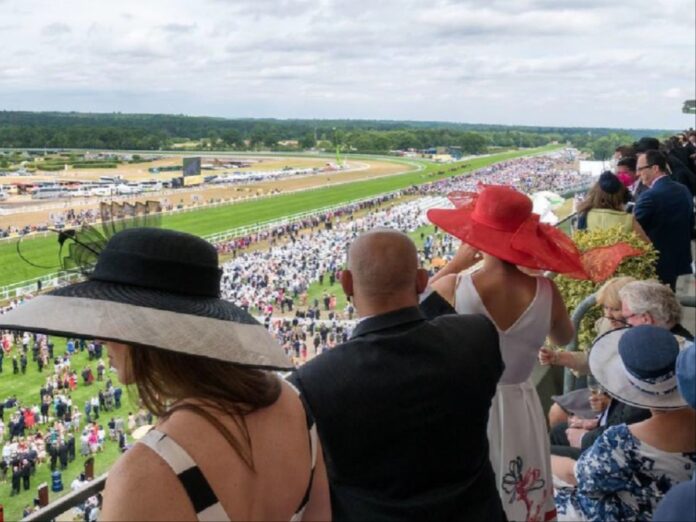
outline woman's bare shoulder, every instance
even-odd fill
[[[162,458],[144,444],[136,444],[119,459],[109,472],[104,492],[104,502],[101,516],[103,520],[172,520],[176,518],[186,518],[186,514],[193,515],[191,508],[187,509],[188,501],[184,490],[175,474]]]

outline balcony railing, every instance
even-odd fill
[[[106,473],[89,482],[79,489],[65,495],[47,505],[32,513],[22,520],[29,522],[48,522],[56,519],[57,517],[83,503],[89,498],[99,493],[104,489],[106,480],[108,474]]]

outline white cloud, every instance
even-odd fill
[[[33,109],[165,112],[241,117],[335,117],[443,120],[520,124],[677,128],[689,125],[680,111],[683,99],[694,96],[694,6],[692,0],[634,0],[630,6],[598,0],[379,0],[203,0],[195,3],[182,0],[122,0],[116,3],[65,0],[59,4],[36,0],[4,0],[0,44],[4,55],[0,68],[0,109]]]
[[[684,91],[681,89],[677,87],[673,88],[670,88],[663,91],[662,94],[665,98],[676,99],[674,98],[679,99],[684,97]]]

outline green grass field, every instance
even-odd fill
[[[370,180],[355,182],[333,187],[276,196],[266,199],[251,201],[163,216],[162,226],[202,236],[208,235],[289,215],[372,196],[465,173],[502,161],[558,148],[556,145],[541,148],[507,152],[448,165],[429,164],[422,170]],[[0,287],[49,274],[58,270],[58,246],[55,235],[24,240],[22,246],[22,253],[35,264],[54,268],[40,268],[29,265],[18,256],[16,249],[16,241],[7,241],[0,243]],[[443,175],[437,175],[437,171],[444,171]],[[458,166],[455,170],[449,171],[453,166]]]
[[[19,495],[10,497],[11,490],[10,473],[7,481],[0,484],[0,504],[4,506],[5,520],[20,520],[23,508],[27,505],[31,505],[37,494],[37,486],[45,481],[49,486],[49,501],[52,501],[69,492],[71,481],[83,471],[85,458],[79,455],[80,443],[77,439],[77,453],[75,461],[71,462],[62,474],[64,490],[60,493],[50,492],[51,479],[50,465],[46,463],[37,466],[36,474],[31,477],[31,488],[27,491],[22,490]],[[13,375],[11,359],[6,357],[3,364],[3,373],[0,373],[0,400],[4,400],[10,395],[16,395],[22,405],[34,405],[39,403],[38,392],[52,367],[49,362],[49,370],[45,368],[43,373],[39,373],[36,363],[31,361],[31,351],[26,374]],[[95,475],[97,476],[107,471],[120,455],[117,443],[107,439],[103,451],[95,455]],[[80,378],[80,384],[71,394],[74,406],[83,413],[85,401],[98,393],[99,388],[103,388],[103,383],[98,382],[86,387]],[[121,408],[113,412],[101,412],[99,420],[105,425],[112,416],[126,418],[129,411],[137,411],[137,406],[133,404],[128,392],[124,390]],[[70,365],[78,371],[90,364],[86,351],[73,355]],[[62,355],[65,351],[65,339],[52,338],[55,345],[55,355]],[[4,411],[4,421],[7,426],[14,409]],[[46,433],[46,426],[37,425],[38,429]],[[91,365],[96,376],[96,360]],[[108,374],[116,383],[115,374]],[[84,426],[84,415],[82,415],[82,426]],[[18,353],[16,347],[12,353]],[[4,444],[4,439],[0,445]]]

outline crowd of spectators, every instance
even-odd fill
[[[112,382],[102,353],[103,347],[99,342],[67,339],[63,353],[55,353],[55,343],[46,335],[5,331],[0,334],[0,385],[9,368],[3,368],[3,360],[12,360],[12,374],[19,379],[36,379],[37,375],[44,375],[43,384],[38,388],[35,401],[20,400],[15,394],[0,399],[0,482],[9,483],[9,495],[13,496],[32,489],[32,479],[38,467],[45,465],[52,471],[71,472],[75,467],[70,465],[79,456],[86,457],[102,451],[106,440],[111,440],[125,451],[127,433],[153,419],[142,411],[125,415],[121,414],[123,389]],[[94,388],[84,400],[84,404],[78,404],[73,397],[77,389]],[[76,354],[83,354],[89,364],[81,368],[73,368]],[[7,309],[22,305],[21,301],[11,304]]]
[[[495,164],[475,171],[471,175],[453,177],[422,186],[420,192],[431,194],[447,194],[454,191],[464,191],[469,192],[476,191],[478,184],[490,184],[511,186],[520,191],[530,195],[536,192],[549,191],[561,194],[577,189],[587,188],[591,181],[591,177],[578,171],[577,161],[579,157],[578,151],[574,149],[565,149],[559,152],[553,152],[534,157],[514,159]]]
[[[233,255],[234,259],[224,264],[223,297],[260,316],[291,312],[297,307],[307,310],[316,318],[321,314],[321,306],[317,299],[307,302],[307,290],[313,282],[324,283],[325,279],[331,284],[339,278],[340,268],[345,260],[345,245],[360,232],[376,227],[390,227],[406,232],[414,231],[427,223],[424,212],[436,202],[443,204],[441,200],[423,197],[381,211],[380,206],[398,196],[440,196],[456,190],[474,191],[479,184],[509,184],[526,192],[546,190],[563,192],[587,182],[586,176],[580,175],[574,167],[577,152],[571,150],[530,158],[512,160],[479,170],[470,175],[459,176],[425,185],[302,219],[271,229],[221,243],[217,246],[221,253]],[[438,242],[431,236],[425,239],[420,260],[425,264],[452,252],[453,244],[442,245],[443,238]],[[240,251],[261,242],[269,242],[269,250]]]
[[[324,227],[315,227],[306,231],[290,228],[286,242],[273,246],[267,250],[257,250],[241,253],[223,265],[222,296],[256,315],[271,315],[275,312],[288,309],[291,313],[296,302],[302,307],[311,306],[315,318],[321,318],[320,302],[307,303],[307,291],[311,283],[326,278],[331,284],[338,279],[338,273],[345,259],[345,247],[359,232],[370,228],[387,226],[406,231],[413,231],[424,224],[423,210],[428,208],[428,203],[432,204],[432,199],[425,198],[401,204],[351,219],[350,214],[344,219],[336,217],[331,221],[326,220]]]
[[[444,202],[441,196],[452,191],[476,191],[478,184],[508,184],[526,193],[545,190],[564,192],[587,184],[587,179],[572,168],[575,154],[567,150],[561,153],[507,162],[480,170],[470,176],[451,178],[402,192],[414,198],[406,202],[386,206],[397,194],[353,205],[217,245],[220,252],[232,256],[222,267],[221,296],[259,317],[296,365],[348,341],[357,323],[351,302],[339,311],[336,296],[327,291],[310,299],[308,291],[313,283],[332,285],[339,280],[346,260],[346,247],[363,232],[379,227],[412,232],[428,224],[424,212]],[[641,403],[640,415],[629,415],[617,397],[598,400],[592,381],[589,388],[576,390],[582,407],[560,402],[551,416],[554,457],[552,469],[561,518],[578,517],[594,520],[601,516],[628,515],[628,519],[649,519],[658,503],[673,485],[688,479],[696,464],[693,440],[682,443],[690,428],[682,421],[693,420],[693,412],[665,413]],[[75,456],[77,443],[82,456],[99,451],[108,438],[125,444],[125,433],[148,420],[141,413],[99,422],[100,414],[120,410],[120,390],[105,378],[108,370],[101,357],[99,343],[69,340],[64,354],[56,355],[46,335],[3,335],[1,356],[12,358],[14,374],[26,373],[30,355],[41,373],[54,364],[37,404],[21,405],[14,396],[6,398],[1,409],[13,410],[6,428],[0,419],[0,438],[5,437],[1,463],[4,475],[11,475],[11,495],[28,488],[33,470],[43,463],[64,469]],[[602,189],[619,184],[635,202],[613,212],[634,211],[647,236],[660,252],[664,264],[690,245],[694,224],[693,197],[696,175],[696,146],[689,135],[668,140],[666,147],[650,137],[617,150],[616,180],[605,175]],[[672,267],[657,266],[661,282],[621,281],[621,288],[600,297],[604,315],[599,334],[629,325],[634,327],[636,350],[647,343],[639,335],[661,335],[638,327],[649,326],[693,340],[692,332],[680,324],[681,314],[672,291],[660,283],[674,284],[676,276],[688,273],[681,260]],[[451,235],[422,233],[421,264],[434,266],[437,258],[450,257],[458,243]],[[588,372],[591,366],[586,357],[568,362],[558,354],[544,349],[539,356],[544,364],[557,364]],[[79,409],[70,398],[77,386],[88,386],[107,380],[84,405],[84,423]],[[85,350],[96,365],[96,377],[89,366],[82,369],[78,380],[77,370],[70,365],[73,354]],[[669,211],[684,203],[684,209],[666,231],[663,226]],[[660,428],[660,418],[675,424],[671,432]],[[661,306],[669,308],[669,320],[661,321]],[[677,228],[680,232],[678,239],[662,240]],[[660,186],[671,182],[670,193],[660,194]],[[672,446],[667,433],[682,441]],[[662,293],[666,296],[658,303],[650,302]]]

